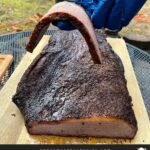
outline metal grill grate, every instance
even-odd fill
[[[127,44],[128,51],[130,56],[131,60],[136,76],[136,77],[138,81],[139,86],[142,93],[142,94],[145,104],[146,105],[149,116],[150,118],[150,55],[140,49],[129,44]]]
[[[25,46],[28,40],[31,33],[31,31],[23,31],[21,32],[11,34],[1,35],[0,38],[0,53],[7,54],[12,54],[14,58],[13,62],[11,66],[8,71],[7,71],[5,75],[0,82],[0,90],[13,72],[20,61],[25,53],[26,53]],[[48,30],[46,34],[47,35],[53,34],[56,31],[54,30]]]
[[[131,60],[131,61],[133,65],[136,76],[142,93],[142,95],[150,117],[150,55],[135,47],[129,44],[127,44],[127,46]],[[29,38],[31,31],[24,31],[22,32],[11,34],[0,36],[0,53],[11,54],[13,55],[14,59],[14,61],[10,68],[6,73],[2,80],[0,82],[0,90],[13,72],[25,53],[25,46]],[[54,30],[48,30],[46,34],[49,35],[53,34],[56,31]]]

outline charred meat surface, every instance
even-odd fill
[[[127,89],[123,66],[119,58],[112,50],[106,41],[106,37],[103,31],[99,30],[96,31],[97,40],[102,53],[103,60],[101,64],[94,64],[90,55],[88,47],[85,40],[82,36],[79,31],[75,30],[73,31],[57,31],[50,42],[36,58],[24,74],[18,86],[16,93],[13,98],[13,102],[17,105],[24,117],[28,131],[32,134],[45,134],[65,136],[77,136],[81,137],[86,136],[120,138],[133,138],[137,131],[137,124],[132,107],[132,101]]]

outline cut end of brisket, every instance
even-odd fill
[[[37,135],[45,135],[49,134],[50,135],[67,136],[86,137],[96,137],[115,138],[125,138],[132,139],[135,135],[137,131],[137,128],[129,124],[125,121],[120,119],[108,117],[100,117],[94,118],[79,119],[75,119],[55,122],[36,122],[34,121],[29,123],[28,126],[29,126],[28,129],[29,133]]]

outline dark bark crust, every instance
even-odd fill
[[[132,102],[127,89],[126,85],[126,81],[124,75],[124,70],[121,61],[108,44],[105,38],[105,34],[101,31],[96,31],[96,33],[100,48],[102,52],[103,59],[102,64],[94,64],[89,53],[88,47],[85,41],[79,32],[75,30],[70,32],[64,31],[60,31],[53,35],[53,39],[43,50],[37,57],[26,71],[21,80],[18,86],[17,91],[13,98],[13,102],[18,106],[24,117],[26,122],[27,128],[31,121],[41,122],[50,121],[57,121],[69,119],[73,119],[95,117],[112,117],[122,119],[137,128],[137,124],[134,113],[132,107]]]

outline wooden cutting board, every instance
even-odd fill
[[[25,127],[23,118],[20,112],[16,106],[12,101],[12,97],[15,93],[17,85],[21,77],[33,60],[42,49],[48,42],[50,36],[44,36],[32,54],[26,52],[26,54],[20,63],[17,68],[3,88],[0,92],[0,143],[7,144],[12,144],[16,143],[21,144],[38,144],[42,143],[57,144],[83,144],[87,143],[89,144],[102,143],[125,144],[130,144],[128,143],[137,144],[146,144],[150,143],[150,125],[147,112],[140,92],[130,59],[128,53],[125,43],[122,39],[117,39],[109,38],[107,39],[110,44],[113,48],[115,52],[119,55],[122,60],[125,70],[125,75],[127,82],[128,89],[133,100],[133,108],[137,119],[138,125],[138,130],[137,134],[133,140],[112,139],[100,138],[82,138],[70,137],[48,136],[37,136],[29,135]]]
[[[0,54],[0,81],[4,75],[9,67],[13,61],[13,56],[12,55],[4,54]]]

